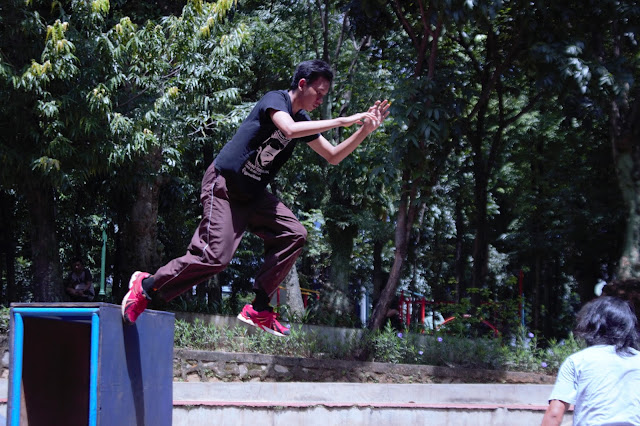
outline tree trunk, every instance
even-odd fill
[[[488,185],[488,177],[481,165],[474,173],[475,180],[474,199],[476,213],[475,228],[475,235],[473,247],[473,258],[472,287],[477,288],[484,288],[486,285],[486,281],[488,273],[488,245],[489,247],[487,211],[488,195],[487,191]]]
[[[534,248],[532,255],[532,276],[530,292],[528,296],[531,303],[531,311],[532,328],[539,331],[541,309],[540,298],[541,287],[544,278],[542,269],[544,262],[543,242],[545,237],[545,231],[540,224],[544,223],[540,209],[536,209],[531,219],[532,225],[532,240],[535,241]],[[540,159],[544,158],[545,144],[543,138],[538,138],[535,145],[536,155],[532,158],[531,169],[532,178],[531,181],[532,191],[540,204],[547,196],[542,183],[544,172],[544,162]]]
[[[158,246],[157,231],[159,192],[162,180],[160,176],[154,177],[141,177],[135,186],[135,196],[129,212],[129,221],[126,227],[126,265],[123,269],[126,277],[130,276],[135,270],[146,271],[152,274],[161,264],[161,254]],[[156,171],[160,170],[161,152],[157,150],[139,161],[149,164],[150,169]]]
[[[417,214],[418,206],[415,202],[415,198],[424,183],[433,184],[440,172],[437,166],[420,172],[428,176],[417,177],[413,162],[418,158],[428,157],[430,153],[425,152],[425,141],[420,141],[418,152],[410,148],[405,155],[402,170],[401,194],[396,221],[394,261],[387,282],[373,311],[369,329],[376,330],[381,328],[386,319],[386,315],[399,284],[408,248],[409,237]],[[407,18],[405,11],[398,2],[394,3],[393,10],[416,50],[415,67],[413,77],[417,79],[425,76],[429,80],[434,79],[439,40],[443,26],[443,21],[439,17],[437,8],[425,7],[425,2],[420,1],[413,5],[422,18],[418,25],[412,27],[412,21]],[[414,102],[423,102],[422,99],[409,99],[409,103]],[[441,154],[446,154],[447,149],[443,149]],[[426,105],[431,106],[428,101]]]
[[[208,306],[210,309],[218,307],[218,312],[222,313],[222,289],[220,284],[220,280],[218,275],[214,275],[211,279],[209,279],[207,284]]]
[[[418,182],[410,180],[411,173],[406,167],[403,174],[402,193],[398,210],[395,235],[395,254],[393,263],[388,280],[373,311],[369,329],[375,330],[380,329],[383,325],[385,321],[387,312],[400,281],[402,269],[405,261],[408,248],[408,242],[413,223],[416,216],[418,206],[413,202],[417,190]]]
[[[207,280],[197,285],[195,290],[196,292],[196,300],[198,308],[201,308],[207,306],[207,288],[209,284],[209,280]]]
[[[473,263],[471,281],[471,288],[483,288],[486,284],[488,269],[488,247],[487,224],[487,191],[489,175],[488,164],[485,153],[484,141],[487,136],[485,123],[488,109],[486,101],[480,100],[475,109],[477,111],[475,129],[471,131],[469,137],[473,155],[473,162],[472,166],[474,181],[474,196],[475,218],[473,222],[475,233],[472,251]],[[491,72],[487,66],[480,75],[483,92],[485,92],[491,81]],[[471,296],[473,306],[480,306],[479,293],[475,292]]]
[[[0,261],[0,265],[4,263],[3,271],[0,271],[0,280],[4,272],[5,282],[6,286],[3,292],[2,303],[7,306],[12,302],[18,302],[15,274],[16,242],[15,223],[15,216],[13,212],[16,202],[15,197],[10,196],[4,191],[0,191],[0,222],[2,225],[0,228],[0,253],[4,257]]]
[[[62,274],[60,262],[55,219],[55,211],[54,192],[52,187],[45,184],[34,185],[26,191],[26,199],[30,214],[32,266],[33,281],[31,286],[34,300],[38,302],[54,302],[62,300]]]
[[[128,208],[126,202],[116,201],[115,205],[116,217],[116,224],[119,231],[115,232],[114,242],[115,260],[113,270],[112,293],[112,300],[119,304],[128,290],[128,281],[130,277],[130,269],[128,255],[126,248],[127,244],[126,235]]]
[[[5,265],[6,281],[5,300],[3,301],[7,306],[11,303],[20,301],[19,298],[20,290],[16,281],[15,265],[16,257],[16,246],[13,240],[6,243],[5,248]]]
[[[284,283],[286,289],[287,303],[294,317],[300,318],[304,317],[305,309],[301,293],[299,279],[295,263],[285,278]]]
[[[349,283],[354,240],[357,234],[357,228],[354,224],[343,227],[335,223],[342,218],[338,218],[333,220],[327,220],[326,226],[327,230],[328,238],[331,248],[331,255],[329,275],[329,282],[331,289],[327,295],[328,309],[339,315],[354,316],[354,306],[350,298]]]
[[[460,295],[466,292],[467,288],[465,273],[467,266],[465,249],[465,237],[466,229],[464,219],[461,196],[457,198],[455,206],[455,215],[456,233],[455,270],[456,284],[455,288],[456,292],[456,302],[460,302]]]
[[[541,253],[537,253],[535,257],[534,264],[534,271],[533,300],[532,314],[533,328],[535,330],[540,330],[541,304],[541,296],[543,285],[543,266],[544,264]]]
[[[612,121],[612,129],[611,129],[615,163],[621,190],[628,208],[627,222],[622,255],[618,267],[617,275],[619,280],[640,279],[640,136],[637,129],[633,129],[634,123],[626,123],[616,105],[612,109],[612,115],[616,116]],[[640,117],[635,117],[636,123]],[[636,104],[635,109],[639,109]]]
[[[628,208],[628,214],[623,249],[617,271],[617,281],[624,281],[628,280],[635,281],[640,279],[640,88],[636,85],[633,91],[624,90],[619,94],[612,95],[609,105],[609,133],[612,146],[614,162],[621,191]],[[618,62],[624,62],[623,53],[628,49],[623,43],[620,22],[612,21],[610,30],[612,31],[611,46],[606,47],[607,43],[599,36],[600,32],[596,35],[598,59],[606,58],[605,52],[609,51],[613,53],[611,60]],[[637,54],[636,48],[630,53]],[[622,87],[628,87],[626,81]]]
[[[131,209],[132,217],[131,230],[133,231],[131,236],[135,242],[135,251],[137,262],[143,270],[151,271],[159,266],[160,258],[157,246],[157,233],[158,203],[159,185],[155,182],[149,183],[142,183],[138,185],[136,199],[133,204]]]
[[[373,287],[373,293],[372,297],[374,306],[376,304],[380,297],[381,292],[384,286],[388,279],[388,274],[385,273],[382,268],[382,252],[384,244],[382,240],[376,239],[373,243],[373,275],[372,279]]]

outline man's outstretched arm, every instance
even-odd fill
[[[296,122],[287,112],[276,110],[270,110],[270,115],[273,122],[286,137],[291,139],[309,136],[339,127],[348,127],[354,124],[361,124],[367,120],[374,121],[376,120],[375,106],[384,105],[388,108],[388,101],[378,102],[366,112],[356,114],[346,117],[341,117],[323,120],[302,121]]]
[[[342,142],[335,146],[327,140],[322,135],[308,144],[312,149],[328,161],[331,165],[336,165],[339,163],[356,149],[369,134],[376,130],[388,115],[389,102],[385,100],[381,102],[377,101],[367,112],[368,115],[363,122],[361,127],[348,138]]]

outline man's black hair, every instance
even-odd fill
[[[84,264],[84,263],[80,256],[74,256],[71,260],[71,262],[70,262],[72,265],[76,263],[76,262],[80,262],[83,266]]]
[[[640,339],[637,327],[638,321],[634,311],[628,302],[612,296],[601,296],[584,305],[578,313],[575,334],[586,341],[588,346],[599,345],[614,345],[618,354],[630,354],[630,348],[639,349]]]
[[[298,84],[301,79],[305,79],[309,83],[313,83],[318,77],[323,77],[331,83],[333,79],[333,72],[328,64],[321,60],[309,60],[301,63],[297,66],[292,79],[290,90],[295,90],[298,86]]]

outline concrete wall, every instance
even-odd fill
[[[225,426],[261,425],[265,426],[296,425],[315,426],[336,425],[361,426],[396,425],[401,426],[422,425],[517,426],[540,425],[552,385],[454,384],[363,384],[341,383],[196,383],[174,382],[172,424],[176,426],[210,425]],[[0,379],[0,421],[3,425],[6,417],[7,379]],[[567,413],[562,424],[568,426],[572,424],[572,413]]]
[[[303,425],[307,426],[342,425],[356,426],[361,425],[428,425],[513,426],[540,425],[552,385],[456,384],[365,384],[343,383],[184,383],[174,382],[174,409],[173,422],[174,426],[201,425],[254,425],[258,418],[263,425]],[[568,414],[563,425],[570,425],[572,415]]]
[[[556,377],[538,373],[531,373],[440,367],[424,365],[417,365],[300,358],[244,353],[231,353],[175,349],[174,354],[174,372],[176,380],[195,382],[243,381],[282,382],[342,382],[365,383],[502,383],[553,384]]]
[[[206,406],[174,407],[173,426],[208,425],[227,426],[254,425],[258,418],[261,425],[286,426],[294,425],[315,426],[339,425],[358,426],[377,426],[381,425],[394,426],[514,426],[540,425],[543,415],[542,411],[519,410],[500,407],[493,409],[419,408],[407,408],[348,407],[338,408],[314,405],[299,408],[283,407],[210,407]]]

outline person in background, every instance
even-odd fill
[[[561,366],[542,422],[542,426],[560,425],[564,415],[570,405],[574,404],[573,424],[577,426],[584,425],[640,425],[640,354],[638,350],[640,343],[637,318],[628,302],[609,296],[602,296],[586,304],[578,313],[575,335],[585,340],[588,347],[568,357]]]
[[[71,271],[65,281],[65,293],[75,302],[92,301],[95,296],[95,292],[92,280],[92,276],[88,268],[85,267],[83,262],[80,258],[76,257],[71,260]]]

